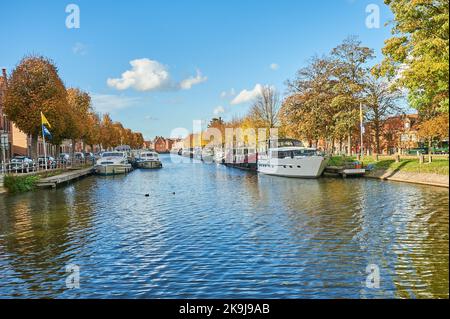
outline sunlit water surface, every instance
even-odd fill
[[[324,178],[316,180],[291,179],[258,175],[220,166],[197,163],[172,163],[169,156],[163,156],[164,169],[151,171],[136,170],[126,176],[106,177],[93,176],[56,190],[44,190],[13,196],[0,194],[0,297],[113,298],[396,298],[449,297],[448,273],[449,249],[448,189],[366,179],[340,179]],[[66,288],[66,266],[72,264],[80,266],[80,289]],[[366,266],[376,264],[380,273],[380,287],[376,289],[366,287]]]

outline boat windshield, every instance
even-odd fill
[[[154,157],[155,155],[155,157],[157,156],[153,153],[145,153],[140,156],[145,157]]]
[[[123,157],[123,153],[111,152],[106,152],[108,153],[104,153],[103,152],[102,157]]]
[[[274,148],[279,147],[277,148],[286,147],[303,147],[303,143],[300,141],[293,139],[279,139],[277,140],[270,140],[270,148]]]
[[[291,152],[293,152],[293,156],[310,156],[317,155],[317,151],[312,149],[304,149],[302,150],[295,150]]]
[[[308,149],[302,149],[302,150],[282,151],[273,151],[272,154],[272,158],[280,158],[278,159],[291,158],[297,157],[312,156],[317,155],[317,154],[316,150]]]

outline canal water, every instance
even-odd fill
[[[105,177],[92,176],[56,190],[44,190],[18,195],[0,195],[0,297],[110,298],[404,298],[449,297],[449,209],[448,189],[366,179],[332,179],[306,180],[264,176],[216,165],[196,163],[173,163],[168,156],[162,156],[164,169],[152,171],[134,171],[127,176]],[[79,288],[67,289],[66,280],[72,285],[79,266]]]

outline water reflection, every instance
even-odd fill
[[[90,297],[227,298],[302,298],[448,297],[448,189],[357,179],[342,180],[336,179],[302,180],[263,176],[215,165],[170,162],[168,157],[163,157],[164,169],[156,171],[135,171],[126,176],[110,177],[90,177],[64,188],[0,198],[0,297]],[[66,264],[78,264],[81,270],[81,289],[73,290],[65,288]],[[380,289],[365,288],[367,264],[377,264],[381,273]]]

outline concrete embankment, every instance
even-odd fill
[[[366,173],[365,177],[369,178],[373,178],[391,181],[403,182],[419,184],[435,186],[444,187],[449,188],[449,176],[445,175],[428,173],[419,173],[399,171],[395,171],[378,170],[376,169]]]

